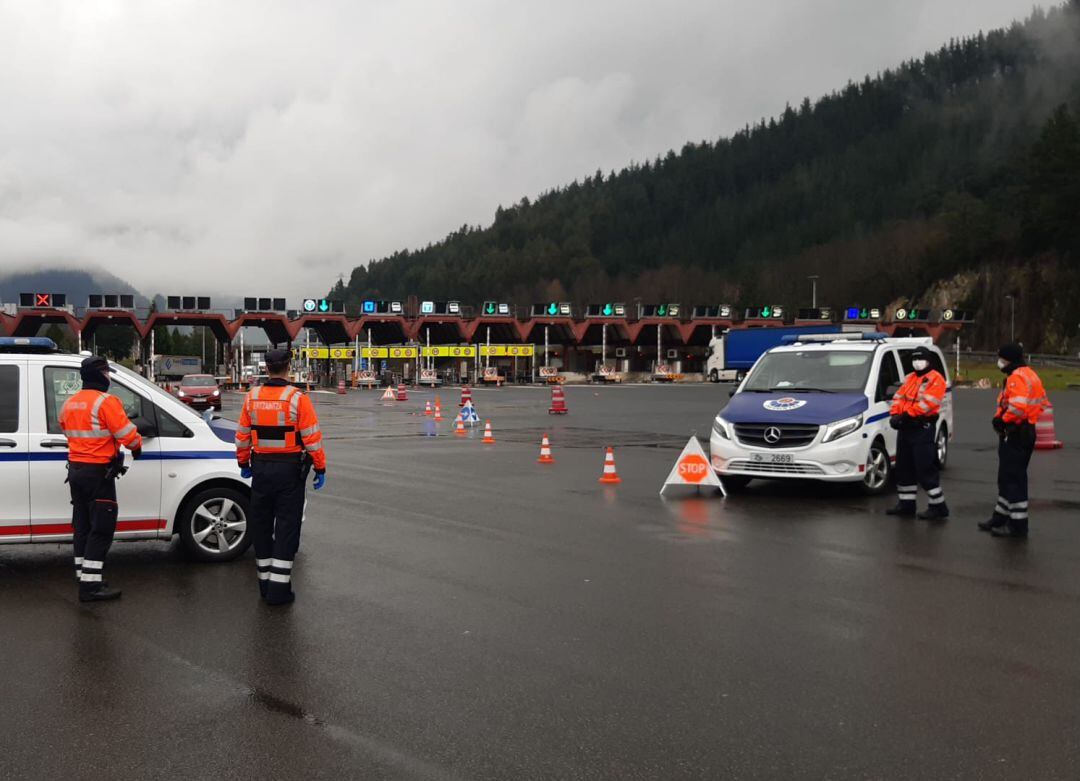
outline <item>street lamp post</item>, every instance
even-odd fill
[[[819,277],[818,275],[811,275],[806,278],[812,282],[812,308],[816,308],[816,284]]]
[[[1015,343],[1015,296],[1010,294],[1005,297],[1010,301],[1011,316],[1010,314],[1010,342]]]

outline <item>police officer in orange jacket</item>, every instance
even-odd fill
[[[285,605],[295,600],[291,579],[295,555],[299,546],[305,499],[305,480],[310,468],[315,468],[314,490],[320,490],[325,483],[326,461],[318,419],[310,399],[287,380],[291,356],[288,350],[273,349],[265,354],[268,382],[253,388],[246,396],[241,410],[236,438],[237,457],[243,477],[252,479],[251,514],[259,586],[262,597],[269,605]]]
[[[121,590],[109,588],[103,580],[103,565],[114,536],[118,513],[115,483],[122,467],[119,445],[127,447],[136,459],[141,455],[142,440],[135,426],[128,418],[119,399],[107,393],[110,383],[108,362],[100,356],[90,356],[80,366],[82,389],[65,402],[59,415],[60,424],[68,441],[68,475],[73,513],[75,567],[79,586],[79,600],[85,602],[114,600],[121,596]]]
[[[998,500],[990,519],[978,524],[979,528],[997,537],[1027,538],[1028,533],[1028,511],[1029,503],[1027,469],[1036,441],[1036,422],[1049,401],[1040,378],[1025,362],[1022,346],[1008,343],[1000,348],[998,366],[1006,376],[992,424],[999,437]]]
[[[912,371],[894,397],[890,412],[890,425],[898,431],[896,468],[898,504],[886,512],[891,515],[915,516],[918,484],[922,486],[928,497],[928,508],[916,517],[925,520],[944,520],[950,515],[939,481],[940,466],[938,462],[935,434],[940,411],[947,389],[947,383],[942,374],[931,367],[932,352],[928,348],[919,346],[912,353]]]

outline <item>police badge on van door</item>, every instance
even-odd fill
[[[763,407],[767,410],[774,411],[791,411],[799,408],[805,405],[807,401],[803,399],[799,399],[791,397],[786,397],[773,400],[767,400],[763,403]]]

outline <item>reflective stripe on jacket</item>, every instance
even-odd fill
[[[947,390],[947,384],[941,373],[931,369],[921,376],[914,372],[910,373],[901,387],[893,398],[890,415],[906,415],[912,417],[928,417],[938,415]]]
[[[1043,384],[1037,374],[1029,366],[1021,366],[1010,373],[998,398],[998,407],[994,417],[1003,419],[1007,423],[1027,422],[1034,424],[1049,403]]]
[[[235,438],[238,462],[242,465],[250,463],[252,450],[257,454],[299,454],[305,451],[311,456],[315,469],[326,469],[326,460],[318,418],[309,398],[293,386],[284,383],[256,386],[245,397],[239,419]]]
[[[119,399],[115,396],[96,390],[84,389],[69,398],[63,406],[59,415],[59,422],[68,441],[68,460],[76,463],[107,464],[118,454],[120,443],[132,450],[142,447],[142,438],[127,416]]]

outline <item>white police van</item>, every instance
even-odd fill
[[[204,561],[228,561],[242,554],[251,542],[248,531],[249,483],[241,478],[236,461],[234,443],[235,423],[221,419],[202,418],[163,389],[114,363],[110,393],[118,397],[143,438],[142,458],[133,463],[127,453],[128,473],[117,481],[119,512],[116,536],[118,540],[169,539],[178,534],[191,554]],[[72,539],[71,508],[66,478],[67,443],[57,419],[65,400],[81,389],[79,366],[84,356],[61,353],[50,339],[5,337],[0,338],[0,498],[0,543],[64,542]]]
[[[739,488],[755,478],[792,478],[861,483],[868,494],[886,492],[895,459],[897,435],[888,422],[892,397],[911,369],[911,352],[920,345],[932,350],[931,366],[945,376],[948,387],[935,433],[938,457],[944,467],[953,430],[952,389],[943,354],[928,338],[887,338],[884,333],[863,334],[816,334],[787,337],[783,345],[763,353],[714,422],[710,442],[712,466],[728,488]]]

